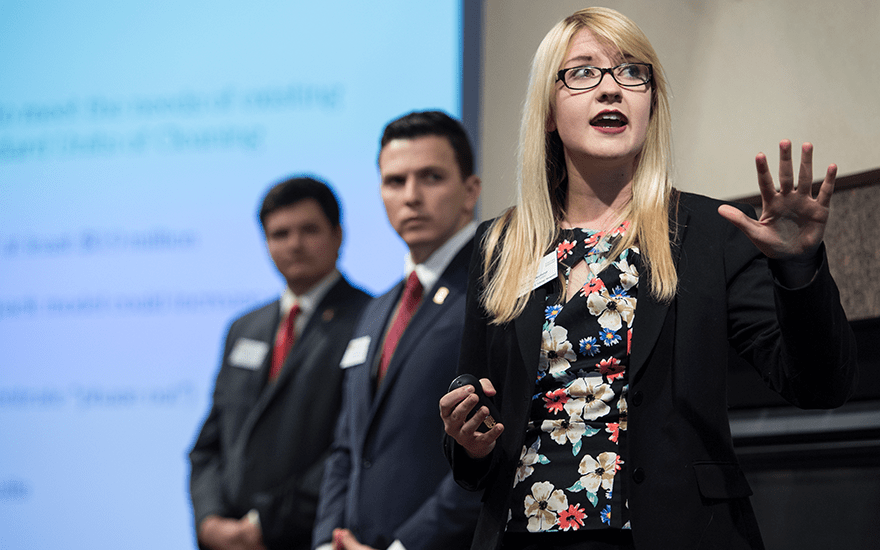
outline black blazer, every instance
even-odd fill
[[[629,369],[628,447],[623,458],[629,463],[630,478],[625,480],[635,544],[637,549],[763,548],[754,514],[747,498],[752,493],[734,454],[727,414],[727,372],[729,347],[753,365],[767,384],[793,404],[805,408],[829,408],[841,405],[854,389],[857,364],[854,338],[839,302],[838,292],[824,259],[815,280],[803,288],[790,290],[775,283],[766,259],[740,231],[716,213],[719,201],[683,192],[671,218],[678,228],[674,249],[680,289],[670,304],[657,303],[648,293],[648,276],[640,280]],[[507,519],[513,476],[519,459],[539,360],[544,301],[548,286],[538,287],[521,316],[508,325],[490,325],[478,299],[482,260],[480,253],[471,263],[465,331],[458,370],[491,379],[499,393],[495,397],[505,428],[492,454],[484,460],[471,460],[451,438],[446,438],[446,451],[458,482],[473,490],[486,490],[473,549],[498,549]],[[478,239],[488,229],[485,223],[478,231]]]
[[[216,381],[211,410],[190,454],[191,466],[190,486],[196,528],[210,513],[238,519],[252,509],[259,510],[264,542],[267,548],[309,549],[321,477],[340,403],[341,374],[338,364],[360,314],[370,297],[341,278],[324,296],[291,350],[277,380],[270,386],[266,385],[274,338],[280,319],[278,300],[251,312],[233,322],[227,335],[222,364]],[[231,355],[238,344],[249,342],[258,347],[265,343],[267,351],[257,363],[246,367]]]
[[[361,543],[382,550],[398,538],[408,550],[449,550],[469,548],[480,506],[479,495],[464,490],[455,483],[442,451],[443,425],[438,413],[438,403],[455,375],[463,324],[468,268],[473,246],[469,241],[449,264],[432,289],[427,292],[399,341],[381,386],[375,392],[375,373],[388,320],[395,308],[404,286],[403,281],[368,305],[352,338],[369,343],[363,355],[346,369],[343,390],[343,405],[331,456],[326,467],[314,537],[315,546],[331,541],[332,529],[340,527],[350,528]]]

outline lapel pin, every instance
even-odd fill
[[[449,293],[449,289],[446,287],[440,287],[435,294],[433,298],[433,302],[438,305],[442,305],[447,297]]]
[[[328,322],[333,319],[335,313],[334,309],[330,308],[329,308],[325,310],[324,310],[321,317],[324,322]]]

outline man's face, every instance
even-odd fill
[[[295,295],[304,293],[334,269],[342,239],[341,227],[333,227],[316,200],[308,198],[270,213],[265,220],[264,226],[268,250],[273,261]]]
[[[394,229],[406,243],[415,262],[421,263],[471,220],[476,202],[480,193],[480,179],[474,175],[463,179],[451,145],[444,136],[424,136],[413,139],[395,139],[385,145],[378,156],[381,176],[381,194],[389,221]]]

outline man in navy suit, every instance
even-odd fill
[[[443,112],[413,112],[388,124],[382,137],[379,158],[382,197],[390,223],[408,247],[404,280],[368,305],[343,358],[343,404],[331,455],[326,467],[313,539],[315,547],[352,550],[374,549],[441,550],[470,547],[479,507],[479,497],[456,486],[442,452],[443,425],[438,416],[437,401],[446,391],[455,374],[464,317],[467,269],[473,248],[474,210],[482,184],[474,173],[471,148],[462,126]]]
[[[359,316],[370,296],[350,285],[335,268],[342,237],[338,202],[327,185],[312,178],[293,178],[271,187],[259,212],[270,256],[288,285],[280,298],[235,320],[229,330],[210,412],[192,450],[190,487],[199,547],[215,550],[309,549],[324,461],[328,455],[339,406],[342,375],[337,366]]]

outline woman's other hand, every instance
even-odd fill
[[[458,442],[471,458],[482,458],[487,456],[494,448],[497,439],[503,431],[504,427],[499,423],[484,433],[479,432],[478,428],[489,415],[488,407],[483,406],[468,421],[467,416],[479,400],[472,386],[467,385],[449,392],[442,397],[439,403],[440,413],[446,433]],[[491,397],[497,392],[489,379],[484,378],[479,380],[486,396]]]

